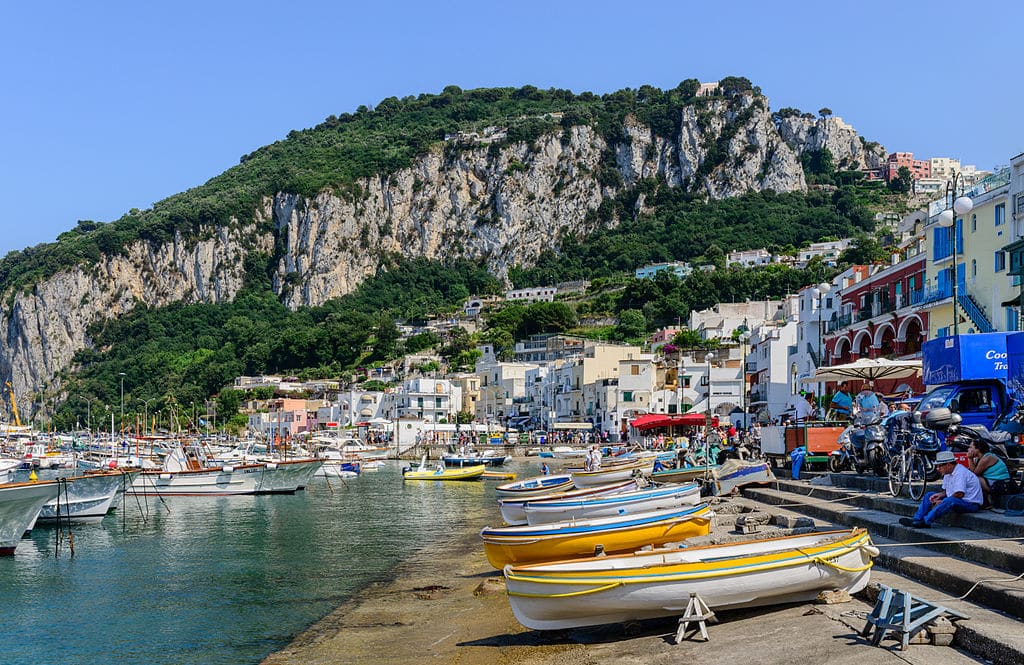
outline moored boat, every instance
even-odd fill
[[[662,510],[632,515],[597,518],[581,521],[573,520],[535,526],[486,527],[481,531],[485,552],[491,565],[499,569],[508,564],[553,560],[592,555],[599,549],[609,553],[632,551],[648,545],[655,546],[709,533],[712,514],[707,505],[673,510]]]
[[[43,505],[48,501],[55,498],[62,484],[57,480],[0,485],[0,556],[12,555],[25,532],[31,529]]]
[[[645,489],[600,496],[542,499],[527,502],[523,507],[529,525],[544,524],[572,519],[578,520],[609,516],[644,513],[661,509],[668,509],[696,505],[700,499],[700,487],[696,482],[687,484]]]
[[[474,466],[447,468],[447,467],[435,469],[426,468],[422,465],[416,469],[407,468],[403,470],[403,480],[449,481],[462,481],[477,480],[485,473],[486,465],[480,464]]]
[[[144,470],[136,477],[129,490],[131,494],[144,495],[183,496],[255,494],[261,481],[261,476],[265,471],[265,465],[260,463],[206,467],[201,466],[195,458],[189,458],[180,446],[174,446],[164,460],[163,468],[159,470]]]
[[[506,498],[534,496],[573,489],[574,485],[570,474],[554,474],[533,477],[497,486],[494,493],[500,498]]]
[[[484,464],[488,466],[501,466],[505,464],[510,457],[504,454],[489,449],[479,452],[470,452],[459,454],[454,453],[442,455],[441,460],[448,466],[470,466],[480,464]]]
[[[576,471],[571,474],[573,484],[578,488],[583,488],[626,480],[636,474],[642,474],[649,473],[653,465],[653,460],[637,460],[600,468],[590,471]]]
[[[308,484],[323,465],[323,460],[308,458],[281,460],[263,463],[264,469],[260,476],[255,492],[259,494],[287,494],[294,493]]]
[[[638,489],[639,485],[636,479],[632,478],[625,481],[582,489],[572,489],[562,492],[547,493],[534,496],[518,497],[511,497],[499,499],[499,504],[502,516],[505,522],[510,525],[518,525],[527,524],[526,514],[522,507],[529,501],[563,498],[574,498],[590,496],[599,496]]]
[[[78,523],[90,523],[99,521],[119,504],[124,490],[130,486],[140,471],[102,471],[64,479],[67,485],[62,483],[60,494],[42,506],[38,518],[38,522],[59,521],[68,521]]]
[[[711,609],[733,609],[812,600],[822,590],[841,588],[853,594],[868,584],[872,559],[879,553],[863,528],[730,544],[680,549],[663,549],[618,556],[594,557],[550,563],[504,567],[504,574],[513,614],[520,623],[529,629],[552,630],[679,615],[684,612],[691,592],[698,594]]]

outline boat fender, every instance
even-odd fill
[[[872,558],[878,557],[881,551],[876,547],[870,544],[865,543],[860,546],[862,550]]]
[[[276,463],[270,462],[265,465],[266,469],[276,469],[278,468],[278,464]]]
[[[163,473],[159,474],[159,479],[164,480],[169,480],[172,478],[172,474],[168,473]]]
[[[234,471],[234,467],[229,465],[226,465],[222,466],[222,471],[226,473],[231,473]]]

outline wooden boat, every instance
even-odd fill
[[[426,468],[422,465],[416,469],[407,468],[403,469],[403,480],[453,481],[460,481],[477,480],[483,475],[486,469],[486,465],[481,464],[473,466],[436,469]]]
[[[568,490],[574,487],[572,479],[570,474],[553,474],[533,477],[497,486],[494,493],[500,498],[505,498],[535,496]]]
[[[680,549],[663,549],[618,556],[596,557],[550,563],[504,567],[504,575],[513,612],[518,621],[529,629],[551,630],[682,615],[691,593],[698,593],[711,609],[733,609],[812,600],[822,590],[841,588],[853,594],[868,584],[873,559],[878,553],[865,529],[857,529],[728,544]]]
[[[578,488],[582,488],[617,482],[628,479],[637,473],[641,474],[649,473],[654,461],[650,460],[638,460],[607,467],[603,467],[593,471],[578,471],[571,474],[573,484]]]
[[[723,464],[713,471],[714,490],[716,495],[721,496],[729,493],[744,485],[751,484],[762,484],[774,482],[776,479],[768,462],[764,461],[755,462],[739,460],[728,460]]]
[[[702,465],[693,467],[686,467],[679,469],[668,469],[661,471],[655,471],[651,473],[650,480],[657,483],[683,483],[688,482],[702,478],[718,468],[717,465]]]
[[[569,459],[582,458],[586,456],[588,449],[584,448],[576,448],[568,446],[556,446],[551,449],[551,456],[556,459]]]
[[[598,518],[580,521],[573,520],[535,526],[486,527],[481,532],[486,554],[491,565],[499,569],[508,564],[555,560],[564,558],[591,555],[599,550],[610,553],[632,551],[648,545],[655,546],[709,533],[712,514],[706,505],[675,510],[663,510],[631,515]]]
[[[527,518],[523,506],[530,501],[563,498],[586,497],[598,496],[623,492],[631,491],[639,488],[637,480],[632,478],[625,481],[582,489],[574,489],[567,491],[523,497],[515,497],[499,499],[499,504],[502,516],[506,523],[510,525],[520,525],[527,524]]]
[[[603,496],[578,497],[530,500],[523,507],[529,525],[544,524],[572,519],[579,520],[618,515],[625,515],[643,513],[661,509],[670,509],[695,505],[700,501],[700,486],[695,482],[689,484],[655,488],[649,488]]]
[[[252,463],[233,465],[226,464],[218,467],[203,467],[196,457],[186,453],[181,446],[174,446],[165,458],[162,469],[156,470],[144,470],[135,479],[128,492],[138,495],[184,496],[255,494],[267,465],[260,463]]]
[[[517,474],[513,472],[489,471],[485,471],[482,477],[486,479],[514,480]]]
[[[31,529],[42,507],[46,502],[56,498],[61,485],[58,480],[44,481],[0,485],[0,555],[8,556],[13,554],[24,533]]]

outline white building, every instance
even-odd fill
[[[749,301],[742,303],[720,303],[706,310],[690,312],[689,328],[698,333],[702,339],[732,339],[733,331],[746,324],[748,330],[765,321],[772,320],[780,316],[784,301],[772,300],[764,301]]]
[[[795,374],[791,375],[789,369],[789,347],[796,343],[797,323],[791,320],[778,323],[768,323],[755,327],[752,332],[748,357],[748,373],[752,374],[750,402],[752,410],[759,420],[780,418],[789,406],[792,395],[797,391]]]
[[[733,251],[728,254],[726,260],[726,266],[738,264],[744,267],[749,267],[764,266],[772,263],[773,259],[772,255],[765,248],[760,249]]]
[[[431,423],[454,422],[462,404],[461,388],[446,379],[417,378],[405,382],[396,395],[394,414],[394,419],[410,418]]]
[[[475,419],[479,422],[506,425],[510,418],[522,417],[516,401],[526,397],[526,375],[528,371],[536,369],[538,365],[527,363],[516,363],[489,361],[481,359],[476,366],[476,372],[480,378],[480,396],[476,406]]]
[[[813,257],[820,257],[825,264],[829,266],[833,266],[837,265],[839,255],[852,244],[852,239],[847,238],[836,241],[832,241],[813,243],[807,248],[799,250],[795,267],[802,270]]]
[[[557,288],[552,286],[542,286],[529,288],[510,290],[505,293],[505,297],[507,301],[524,302],[530,303],[542,301],[547,302],[552,302],[557,292]]]

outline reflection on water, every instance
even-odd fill
[[[401,482],[399,463],[391,462],[387,468],[344,483],[318,478],[303,492],[290,496],[175,497],[163,500],[127,498],[121,510],[97,524],[73,527],[75,557],[70,557],[65,543],[55,558],[56,528],[39,526],[17,549],[14,557],[0,559],[0,624],[4,638],[0,662],[11,665],[50,663],[109,664],[248,664],[257,662],[369,583],[379,579],[408,552],[444,535],[455,525],[473,530],[495,520],[494,481],[461,483]]]

